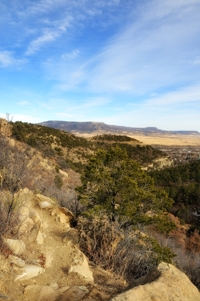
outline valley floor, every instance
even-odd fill
[[[195,146],[200,145],[200,135],[156,135],[139,135],[135,134],[137,135],[131,135],[131,137],[136,139],[140,141],[145,144],[152,145],[169,145],[167,146],[174,145],[184,146],[188,145]]]

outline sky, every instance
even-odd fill
[[[37,123],[50,120],[75,121],[87,121],[104,122],[108,124],[135,127],[156,127],[163,130],[200,130],[200,0],[63,0],[0,0],[0,118],[8,117],[14,121]]]

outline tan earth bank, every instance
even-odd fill
[[[150,284],[146,275],[145,284],[126,290],[126,283],[121,279],[117,278],[113,275],[89,263],[87,257],[78,249],[79,235],[76,229],[69,226],[74,219],[73,214],[65,208],[59,206],[52,200],[40,194],[34,194],[27,189],[23,189],[16,197],[20,200],[19,217],[19,225],[13,230],[17,233],[15,239],[8,237],[3,237],[4,243],[7,247],[4,251],[4,255],[0,255],[0,299],[20,301],[93,301],[101,300],[125,301],[130,301],[134,300],[139,301],[200,301],[200,294],[198,290],[190,281],[187,276],[172,265],[161,263],[158,268],[159,276]]]

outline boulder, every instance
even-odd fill
[[[52,301],[56,300],[59,295],[59,292],[49,286],[35,285],[27,285],[24,291],[24,295],[26,299],[26,300],[39,301]]]
[[[29,211],[28,207],[24,206],[20,206],[22,207],[19,209],[19,216],[18,217],[20,222],[23,223],[28,217],[29,219]]]
[[[9,255],[9,257],[8,257],[11,263],[12,263],[18,266],[19,267],[24,267],[25,265],[25,261],[18,257],[13,255]]]
[[[34,224],[34,226],[30,229],[29,234],[29,240],[28,238],[29,243],[36,241],[37,237],[38,237],[41,224],[41,223],[40,219],[38,222]]]
[[[65,292],[59,300],[59,301],[63,301],[70,300],[77,301],[82,300],[82,299],[85,295],[89,293],[89,290],[84,286],[73,286],[71,287],[67,290]]]
[[[33,242],[36,241],[37,237],[38,236],[41,224],[41,222],[39,219],[35,224],[34,221],[30,218],[28,217],[20,226],[18,230],[18,234],[19,238],[25,242],[25,243],[29,243],[28,244]]]
[[[28,217],[21,223],[21,224],[18,229],[18,234],[20,238],[24,236],[27,238],[27,237],[29,233],[31,228],[32,229],[34,225],[34,224],[33,220]]]
[[[59,173],[64,176],[68,178],[69,177],[67,172],[63,171],[64,170],[59,170]]]
[[[76,219],[75,218],[75,217],[71,211],[64,207],[56,207],[52,210],[51,214],[56,217],[56,220],[63,224],[69,224]]]
[[[29,213],[29,217],[35,222],[33,223],[38,223],[36,222],[41,221],[42,222],[40,217],[38,213],[35,211],[31,210]]]
[[[71,266],[68,273],[74,273],[83,278],[84,282],[91,283],[95,282],[94,281],[93,274],[91,270],[90,269],[80,265],[74,265],[76,266]]]
[[[43,195],[39,194],[37,194],[36,197],[37,197],[36,201],[41,209],[50,209],[54,208],[54,207],[56,204],[52,199]]]
[[[63,240],[63,244],[68,245],[78,245],[79,241],[79,234],[77,229],[73,228],[69,228],[67,232],[65,234]]]
[[[188,277],[174,266],[170,264],[165,263],[161,263],[158,267],[158,271],[161,273],[159,278],[155,281],[148,283],[144,285],[140,285],[129,290],[111,299],[111,301],[130,301],[134,300],[141,301],[162,301],[160,300],[167,301],[200,301],[200,294],[198,290],[190,281]]]
[[[25,288],[24,293],[24,295],[26,299],[26,300],[37,301],[58,301],[56,300],[63,301],[67,301],[65,300],[73,301],[77,301],[82,300],[83,297],[89,292],[87,288],[84,286],[74,286],[70,287],[68,286],[60,288],[54,289],[54,288],[50,286],[34,285],[29,285]]]
[[[21,281],[28,280],[32,278],[37,277],[39,275],[44,273],[45,271],[45,269],[39,266],[33,265],[27,265],[29,264],[25,265],[22,269],[21,268],[22,274],[18,275],[15,279],[15,281]]]
[[[39,230],[38,234],[35,241],[38,245],[42,245],[44,241],[43,233]]]
[[[73,261],[73,262],[69,269],[68,273],[74,273],[81,277],[86,283],[93,283],[94,281],[93,274],[89,266],[87,257],[79,250],[76,248],[75,247],[72,255]]]
[[[3,241],[12,252],[16,255],[21,255],[25,252],[26,248],[25,243],[21,240],[15,239],[11,239],[3,237],[2,236]]]

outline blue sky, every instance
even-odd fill
[[[6,113],[10,113],[14,121],[19,120],[34,123],[50,120],[79,121],[91,121],[104,122],[108,124],[138,127],[155,126],[164,130],[200,130],[200,0],[66,0],[0,0],[0,117],[5,117]]]

